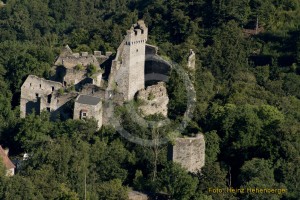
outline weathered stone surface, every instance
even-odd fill
[[[89,52],[81,52],[81,54],[77,53],[73,53],[69,46],[68,45],[64,47],[60,55],[57,60],[56,60],[54,65],[57,66],[63,66],[70,69],[73,68],[78,65],[87,66],[91,64],[96,66],[100,66],[100,64],[97,59],[95,55],[89,54],[87,53]]]
[[[40,113],[43,109],[45,109],[49,108],[49,110],[54,110],[56,106],[55,104],[51,104],[53,97],[53,93],[61,88],[62,88],[62,84],[57,82],[46,80],[33,75],[29,75],[23,84],[21,88],[20,109],[21,115],[20,113],[21,118],[27,116],[25,115],[31,113],[33,109],[36,113]]]
[[[147,45],[147,53],[157,57],[157,47],[146,44],[148,33],[148,29],[145,24],[141,19],[127,31],[127,34],[117,50],[116,56],[111,65],[110,69],[107,67],[111,60],[112,52],[107,52],[103,56],[101,51],[94,51],[94,55],[87,53],[89,52],[74,53],[68,45],[63,48],[58,58],[54,64],[53,69],[56,72],[51,79],[56,81],[50,81],[34,76],[28,76],[21,89],[21,117],[24,117],[33,110],[38,114],[43,110],[51,111],[51,116],[60,116],[65,115],[64,119],[70,118],[79,119],[83,117],[94,117],[98,122],[99,129],[103,123],[109,124],[113,112],[110,105],[122,105],[125,101],[132,100],[140,89],[140,98],[145,100],[146,104],[140,108],[145,115],[160,113],[167,117],[167,105],[169,100],[167,94],[166,89],[163,83],[151,86],[145,89],[145,67],[146,47]],[[100,99],[99,103],[95,105],[80,102],[79,99],[84,96],[91,99],[96,98]],[[87,66],[92,65],[98,66],[100,70],[87,77]],[[102,77],[103,73],[99,66],[101,62],[106,71],[105,78]],[[158,68],[157,73],[161,73],[159,62],[155,63],[152,68]],[[73,91],[66,94],[64,91]],[[106,78],[108,78],[108,82],[106,84]],[[82,116],[83,112],[87,116]]]
[[[142,101],[143,106],[142,104],[139,108],[143,115],[146,116],[160,113],[166,117],[168,112],[168,107],[167,107],[169,100],[164,82],[159,82],[159,83],[155,85],[149,86],[145,89],[140,90],[138,93],[137,98]]]
[[[195,70],[195,65],[196,59],[194,51],[191,49],[190,48],[190,53],[188,59],[188,69]]]
[[[100,98],[86,95],[80,95],[76,98],[75,102],[74,109],[73,119],[95,118],[95,121],[96,119],[98,123],[98,127],[99,129],[102,125],[102,102]]]
[[[145,48],[148,35],[148,28],[145,26],[144,21],[140,20],[138,23],[133,25],[130,30],[128,30],[124,40],[118,49],[117,55],[114,61],[112,68],[112,75],[114,78],[114,82],[109,82],[110,86],[109,85],[110,89],[115,89],[119,92],[123,94],[126,100],[131,100],[134,96],[138,90],[143,89],[145,86],[144,76],[145,58]]]
[[[128,194],[129,200],[147,200],[149,199],[147,195],[140,192],[134,191],[130,191]]]
[[[169,149],[169,159],[175,162],[180,164],[187,170],[194,173],[200,170],[204,166],[205,162],[205,140],[203,134],[199,133],[196,137],[180,138],[176,138],[174,144],[175,145],[170,146]]]
[[[82,70],[70,69],[67,68],[66,71],[66,73],[64,77],[63,78],[64,85],[67,86],[75,85],[87,78],[86,74],[86,70]]]

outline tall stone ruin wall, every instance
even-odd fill
[[[188,68],[188,69],[193,70],[195,70],[196,60],[196,56],[193,50],[191,49],[190,48],[190,53],[188,59],[188,66],[187,64]]]
[[[140,90],[138,93],[137,98],[140,100],[142,100],[142,104],[139,108],[142,112],[143,115],[146,116],[160,113],[161,114],[166,117],[168,113],[168,107],[167,107],[169,100],[167,93],[167,90],[164,82],[159,82],[159,83],[155,85],[149,86],[145,89]]]
[[[143,89],[145,85],[144,77],[145,55],[145,47],[147,39],[148,30],[143,21],[139,21],[138,23],[133,25],[130,30],[128,30],[124,40],[118,49],[116,58],[113,62],[111,73],[109,80],[109,90],[113,90],[116,88],[119,93],[123,93],[125,100],[131,100],[134,96],[138,90]]]
[[[195,137],[181,138],[176,138],[174,144],[174,145],[169,147],[169,159],[173,161],[174,162],[179,163],[182,167],[191,172],[195,173],[201,170],[201,169],[205,164],[205,142],[204,135],[202,134],[197,134],[197,136]]]
[[[51,94],[55,91],[61,88],[62,88],[62,84],[57,82],[46,80],[33,75],[29,75],[26,80],[23,84],[21,88],[21,94],[20,105],[21,117],[25,117],[27,113],[31,113],[32,109],[39,113],[43,108],[43,106],[41,109],[41,102],[42,102]]]

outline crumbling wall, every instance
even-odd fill
[[[98,86],[99,87],[103,86],[102,85],[102,72],[97,72],[94,76],[93,74],[92,80],[93,78],[93,84]]]
[[[120,71],[120,69],[122,62],[122,55],[124,47],[125,41],[123,40],[119,47],[118,47],[116,56],[114,60],[112,61],[111,70],[108,79],[108,83],[107,90],[110,91],[116,91],[117,89],[117,82],[123,82],[126,80],[121,80],[122,76],[122,75],[126,74],[126,69],[122,68]],[[124,89],[120,87],[125,86],[121,84],[120,83],[119,90],[124,90]]]
[[[159,83],[155,85],[149,86],[145,89],[140,90],[138,93],[137,98],[142,101],[142,105],[139,108],[143,115],[146,116],[160,113],[166,117],[168,112],[168,108],[167,107],[169,100],[164,82],[159,82]]]
[[[66,68],[66,73],[63,79],[65,87],[66,86],[75,85],[82,81],[83,80],[87,77],[86,74],[86,70],[67,69]]]
[[[29,75],[23,84],[21,88],[20,110],[21,113],[20,116],[23,117],[32,112],[32,108],[36,112],[38,113],[43,109],[44,101],[48,102],[48,96],[50,95],[57,90],[61,89],[62,88],[62,84],[57,82],[46,80],[33,75]]]
[[[116,87],[118,92],[123,93],[126,100],[131,100],[134,96],[138,90],[143,89],[145,85],[144,77],[145,59],[145,49],[148,33],[148,29],[145,25],[142,20],[133,25],[130,30],[128,30],[124,40],[123,41],[118,50],[117,56],[115,61],[121,64],[117,65],[114,66],[120,68],[112,70],[116,70],[114,77],[114,81],[116,86],[109,82],[110,86],[110,91],[114,87]]]
[[[102,99],[106,98],[105,97],[105,90],[103,88],[99,87],[96,85],[91,84],[87,84],[83,86],[81,92],[80,90],[80,94],[85,95],[93,96],[98,97]]]
[[[175,162],[180,164],[187,170],[194,173],[200,170],[204,166],[205,162],[205,140],[203,134],[198,133],[196,137],[180,138],[176,138],[174,144],[175,145],[170,146],[169,149],[169,159]]]
[[[146,55],[157,55],[158,53],[158,47],[154,46],[155,45],[146,44]]]
[[[56,92],[52,95],[52,98],[50,103],[46,102],[48,100],[42,101],[40,101],[44,103],[44,105],[41,105],[41,108],[47,110],[47,108],[51,110],[49,110],[51,113],[51,119],[55,119],[58,117],[62,120],[64,120],[72,118],[72,112],[74,105],[74,101],[73,101],[78,95],[78,93],[74,92],[70,93],[58,94],[60,93]]]
[[[100,58],[102,58],[101,52],[96,51],[95,54],[96,55],[88,54],[88,52],[74,53],[72,51],[68,45],[67,45],[62,49],[61,53],[58,58],[55,62],[54,66],[61,66],[61,65],[67,68],[73,68],[77,65],[87,66],[91,64],[95,65],[96,66],[100,66],[100,64],[98,61],[97,57]]]
[[[195,70],[195,65],[196,59],[194,51],[191,49],[190,48],[190,53],[188,59],[188,66],[187,64],[188,68],[188,69]]]
[[[147,195],[140,192],[134,191],[130,191],[129,190],[128,195],[129,200],[147,200],[149,199]]]

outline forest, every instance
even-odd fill
[[[300,4],[299,0],[106,0],[3,0],[0,10],[0,145],[10,148],[10,158],[19,158],[27,151],[31,157],[24,163],[14,177],[4,177],[4,168],[0,165],[0,199],[10,200],[35,199],[75,200],[79,199],[104,200],[126,200],[128,190],[136,190],[154,197],[158,194],[166,194],[170,199],[183,200],[280,200],[300,200],[300,32]],[[20,87],[30,73],[45,78],[51,77],[51,68],[62,47],[67,44],[76,52],[85,51],[91,52],[95,50],[115,52],[131,24],[135,23],[139,19],[144,19],[149,29],[149,43],[159,47],[159,54],[186,67],[189,48],[196,52],[196,70],[194,76],[194,82],[197,98],[192,120],[182,134],[186,136],[200,132],[204,134],[206,142],[206,162],[200,173],[194,174],[188,172],[179,165],[167,160],[167,145],[160,146],[158,157],[155,153],[155,149],[141,146],[127,141],[111,126],[105,126],[98,130],[95,120],[51,120],[48,113],[32,114],[21,120],[20,115]],[[180,120],[184,111],[187,98],[185,88],[179,74],[172,72],[168,85],[169,101],[169,117],[176,123]],[[211,193],[208,188],[231,188],[278,188],[287,189],[287,193],[279,194],[235,193]],[[144,129],[129,119],[127,114],[121,107],[120,112],[127,129],[141,137],[151,137],[151,131]],[[152,116],[153,120],[159,120],[159,116]],[[168,130],[158,130],[163,134]]]

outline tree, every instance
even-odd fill
[[[117,179],[113,179],[113,180],[106,182],[101,183],[97,188],[97,192],[99,200],[127,200],[128,198],[128,188],[123,186],[121,180]]]
[[[198,180],[187,173],[179,164],[173,163],[168,163],[164,169],[158,174],[158,190],[161,191],[166,192],[170,195],[172,199],[178,199],[187,200],[191,198],[194,194],[198,183]]]
[[[51,131],[52,125],[49,118],[50,116],[47,112],[42,112],[40,116],[36,115],[34,113],[23,119],[19,126],[18,132],[15,138],[19,143],[25,151],[30,152],[38,145],[51,141],[49,134]]]
[[[28,178],[25,178],[18,175],[16,175],[12,177],[11,178],[6,184],[6,188],[4,194],[4,199],[11,200],[16,200],[29,199],[36,200],[43,199],[43,198],[40,192],[32,183]]]
[[[220,148],[219,144],[221,139],[220,138],[216,132],[217,131],[212,131],[205,134],[205,140],[206,142],[205,147],[206,145],[205,154],[205,161],[208,162],[215,162],[217,159],[217,157],[220,152]]]
[[[239,180],[243,188],[284,188],[280,185],[275,181],[274,176],[274,170],[272,166],[270,161],[262,159],[254,158],[252,160],[246,161],[242,167],[241,168],[241,172],[239,178]],[[268,194],[246,193],[242,195],[244,199],[267,199],[278,200],[280,199],[280,195]]]
[[[242,32],[238,25],[235,21],[230,21],[219,28],[214,31],[213,36],[213,44],[209,47],[209,51],[207,57],[205,58],[203,66],[208,68],[212,71],[214,76],[227,80],[233,77],[235,73],[242,69],[247,67],[248,63],[247,62],[248,51],[247,46],[247,42],[243,36]]]

